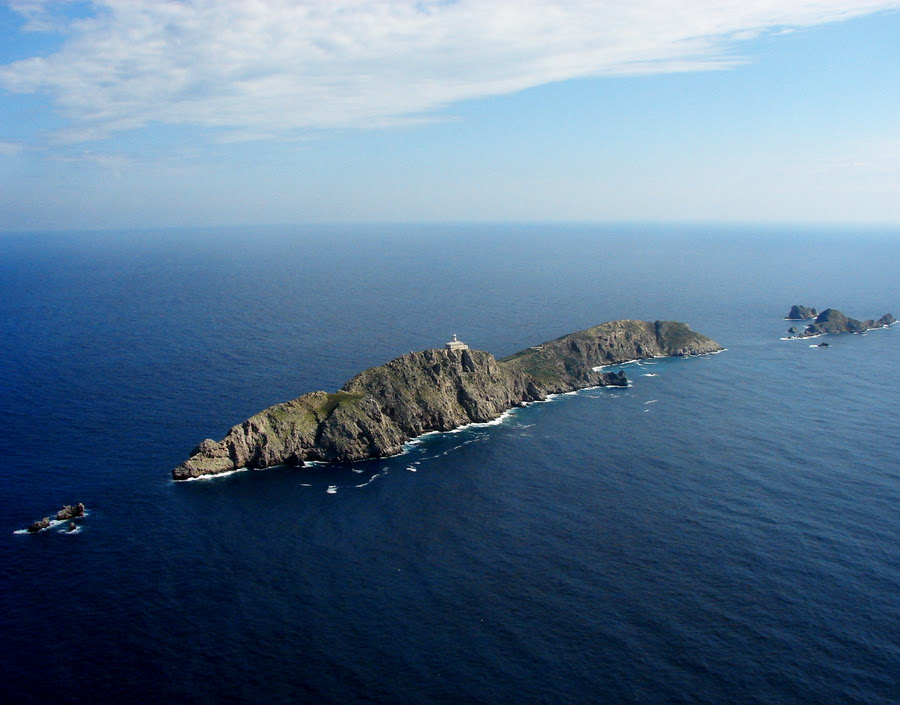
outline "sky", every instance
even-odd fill
[[[900,224],[900,0],[593,0],[118,0],[87,2],[15,0],[0,3],[0,231],[144,228],[298,223],[538,221]]]

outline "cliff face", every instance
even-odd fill
[[[350,461],[398,454],[406,441],[425,432],[450,430],[465,424],[493,420],[508,409],[526,402],[544,399],[549,394],[596,386],[628,384],[624,374],[593,369],[599,366],[658,356],[708,353],[723,349],[717,343],[690,330],[686,325],[672,322],[617,321],[574,333],[498,361],[490,353],[474,350],[427,350],[402,356],[356,375],[337,393],[314,392],[269,408],[231,429],[222,441],[204,440],[172,474],[176,480],[226,472],[244,467],[261,468],[284,464],[302,465],[305,460]]]

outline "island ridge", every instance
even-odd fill
[[[488,352],[473,350],[455,338],[444,348],[410,353],[357,374],[336,393],[314,392],[268,408],[230,429],[223,441],[205,440],[192,451],[190,458],[173,470],[173,478],[178,481],[245,468],[264,468],[279,465],[303,465],[305,461],[351,461],[397,455],[407,441],[426,432],[451,430],[465,424],[492,421],[511,408],[546,399],[547,395],[598,386],[626,386],[625,373],[602,371],[603,366],[656,357],[706,354],[723,350],[719,344],[678,322],[622,320],[606,323],[535,346],[498,361]]]

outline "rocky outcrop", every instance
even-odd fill
[[[278,465],[301,465],[306,461],[349,461],[396,455],[407,440],[430,431],[447,431],[469,423],[490,421],[514,406],[545,399],[547,395],[595,386],[625,386],[625,374],[604,371],[601,366],[657,356],[702,354],[722,350],[720,345],[678,322],[615,321],[547,342],[498,361],[488,352],[468,349],[460,350],[435,349],[407,354],[356,375],[336,393],[314,392],[266,409],[231,429],[222,441],[205,440],[192,451],[190,458],[172,471],[176,481],[227,472],[240,468],[263,468]]]
[[[50,527],[51,523],[49,517],[44,517],[42,520],[36,521],[28,527],[28,533],[36,533]]]
[[[886,327],[893,324],[896,320],[889,312],[877,320],[870,319],[865,321],[861,321],[848,317],[838,310],[829,308],[819,314],[814,322],[806,327],[804,331],[800,333],[798,337],[811,337],[825,334],[860,333],[870,330]]]
[[[57,513],[56,518],[58,520],[67,520],[83,516],[85,511],[84,503],[79,503],[74,506],[66,505]]]
[[[809,320],[817,317],[817,313],[816,309],[798,305],[793,305],[784,320]]]
[[[64,521],[85,516],[85,507],[83,503],[79,503],[73,506],[65,504],[56,514],[55,519],[59,521]],[[29,533],[37,533],[45,529],[50,528],[53,524],[49,517],[45,517],[40,520],[34,522],[26,528]]]

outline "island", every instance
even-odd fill
[[[230,430],[222,441],[207,439],[194,448],[189,458],[172,471],[173,480],[185,480],[248,468],[259,469],[282,465],[302,466],[307,461],[344,462],[398,455],[407,441],[428,432],[451,430],[467,424],[493,421],[507,410],[557,394],[591,387],[628,385],[624,373],[603,370],[607,366],[656,357],[698,355],[722,351],[721,345],[678,322],[624,320],[605,323],[540,344],[499,360],[488,352],[471,349],[455,336],[444,348],[412,352],[357,374],[335,393],[313,392],[263,410]]]
[[[788,330],[788,338],[807,338],[827,334],[856,333],[863,333],[867,331],[886,327],[896,322],[892,314],[888,313],[876,320],[872,319],[861,321],[848,317],[838,310],[829,308],[818,315],[813,323],[808,325],[802,332],[793,327]]]

